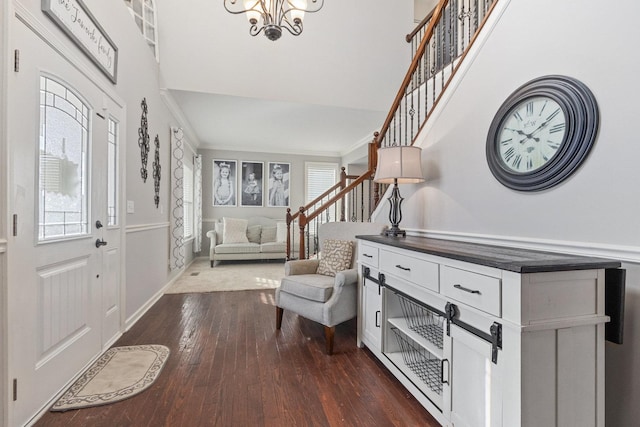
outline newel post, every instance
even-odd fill
[[[379,132],[374,132],[374,137],[372,141],[369,145],[368,168],[372,175],[372,180],[375,176],[375,172],[377,168],[377,156],[378,142]],[[380,185],[374,182],[373,187],[374,188],[373,195],[373,206],[376,207],[380,200],[380,196],[379,191]]]
[[[291,209],[287,207],[286,212],[286,223],[287,227],[286,244],[286,259],[289,260],[291,259],[291,224],[293,220],[292,221]]]
[[[306,259],[305,246],[305,238],[304,234],[305,228],[307,224],[307,219],[305,213],[304,214],[305,208],[300,206],[299,211],[300,212],[298,221],[299,225],[299,231],[300,235],[299,240],[299,259]]]
[[[341,192],[346,188],[347,182],[347,176],[344,165],[341,169],[340,182],[340,188]],[[341,199],[340,217],[340,221],[344,222],[345,220],[345,198],[344,195]]]

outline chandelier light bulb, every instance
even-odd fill
[[[274,41],[280,38],[284,29],[294,36],[300,35],[303,30],[303,22],[305,13],[314,13],[320,10],[324,4],[324,0],[224,0],[224,7],[229,13],[236,14],[240,14],[245,13],[250,25],[249,29],[250,35],[255,36],[263,32],[268,39]]]

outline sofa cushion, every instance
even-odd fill
[[[326,302],[332,295],[335,279],[331,277],[317,274],[302,274],[304,275],[285,276],[281,281],[280,292],[286,292],[307,299],[320,302]]]
[[[262,227],[261,238],[261,242],[262,244],[267,243],[276,242],[277,228],[276,226],[264,226]]]
[[[276,225],[276,242],[286,242],[287,234],[287,227],[286,222],[278,222]]]
[[[353,241],[343,240],[327,239],[323,241],[322,252],[318,267],[317,274],[330,276],[334,276],[339,272],[350,268],[352,261],[353,245]]]
[[[249,243],[247,236],[247,225],[248,221],[245,219],[230,218],[224,217],[223,220],[223,243]]]
[[[260,253],[260,245],[255,243],[224,243],[215,247],[215,254],[239,254]]]
[[[264,253],[285,253],[286,251],[286,243],[272,242],[268,243],[265,243],[261,244],[261,251]]]
[[[248,226],[247,231],[247,238],[250,243],[260,243],[262,226],[260,225],[251,225],[253,226]]]

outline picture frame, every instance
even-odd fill
[[[240,203],[242,207],[262,207],[264,204],[264,162],[254,161],[241,161],[240,177],[238,193],[240,196]]]
[[[118,48],[86,6],[82,0],[68,0],[64,1],[48,0],[42,0],[41,7],[42,12],[52,20],[83,52],[113,84],[117,83]]]
[[[289,207],[290,183],[290,163],[278,162],[268,162],[268,178],[267,207]]]
[[[237,177],[237,160],[231,160],[213,159],[213,186],[212,203],[214,207],[233,207],[237,206],[237,195],[236,191],[237,187],[236,183]]]

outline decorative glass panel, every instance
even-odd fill
[[[118,172],[119,168],[118,161],[118,123],[109,117],[108,124],[108,161],[107,200],[107,222],[108,226],[113,226],[118,225],[119,221],[118,212]]]
[[[89,142],[88,123],[89,108],[69,89],[48,77],[41,77],[41,84],[38,206],[39,217],[38,240],[42,241],[88,234],[88,147]]]

